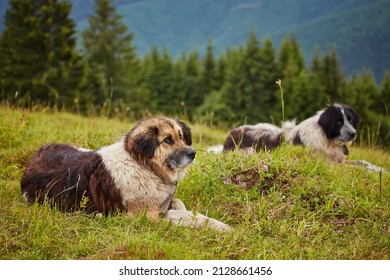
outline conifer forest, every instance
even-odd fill
[[[94,10],[88,18],[88,26],[81,34],[77,33],[75,22],[69,17],[73,7],[68,1],[54,0],[9,0],[4,19],[4,28],[0,36],[0,99],[2,104],[30,109],[47,108],[75,113],[87,116],[106,116],[115,118],[137,120],[151,115],[158,114],[180,117],[194,123],[202,123],[227,129],[242,123],[270,122],[279,125],[283,119],[296,118],[299,122],[331,103],[338,102],[350,105],[360,114],[362,121],[359,127],[358,141],[371,145],[390,146],[390,71],[386,72],[380,84],[376,81],[370,69],[366,69],[357,74],[345,76],[336,49],[330,49],[326,52],[318,52],[308,61],[304,59],[299,43],[294,34],[286,36],[280,45],[276,46],[270,39],[260,39],[255,31],[248,31],[247,40],[239,47],[233,47],[217,55],[213,45],[213,38],[210,38],[206,50],[189,50],[176,58],[171,55],[169,49],[155,46],[141,58],[133,43],[136,33],[129,32],[112,0],[95,0]],[[283,93],[284,112],[281,108],[281,89]],[[281,87],[275,82],[281,79]]]

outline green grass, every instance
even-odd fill
[[[85,118],[63,113],[31,112],[0,107],[0,217],[1,221],[0,238],[0,259],[390,259],[390,175],[371,172],[353,166],[329,164],[301,147],[283,146],[271,153],[262,152],[257,154],[230,153],[218,155],[205,153],[206,146],[223,142],[226,132],[199,125],[192,125],[195,146],[198,151],[197,158],[188,175],[179,185],[177,195],[190,209],[220,220],[235,228],[231,233],[222,234],[205,229],[195,230],[175,226],[164,220],[150,220],[143,214],[131,218],[119,213],[104,218],[84,213],[63,213],[44,205],[27,205],[22,198],[19,183],[23,171],[30,158],[39,146],[51,142],[68,143],[92,149],[115,142],[131,128],[133,124],[100,118]],[[390,170],[390,153],[379,149],[351,147],[351,159],[365,159]]]

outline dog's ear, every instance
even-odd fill
[[[340,127],[342,126],[343,122],[343,116],[339,109],[332,105],[330,105],[322,112],[319,118],[318,123],[323,130],[326,136],[330,139],[332,139],[340,135]]]
[[[352,108],[352,107],[342,104],[345,113],[348,119],[352,126],[356,129],[358,125],[361,121],[361,119],[357,112],[355,112]]]
[[[191,130],[189,126],[183,122],[177,119],[176,121],[180,126],[182,128],[183,136],[184,139],[186,144],[190,146],[191,144],[192,146],[192,137]]]
[[[129,143],[130,150],[133,154],[138,156],[141,155],[146,157],[150,159],[154,156],[155,151],[158,145],[157,139],[158,129],[156,126],[152,126],[148,128],[148,129],[133,136],[132,143]]]

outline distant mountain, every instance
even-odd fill
[[[280,0],[276,1],[268,0],[116,0],[118,12],[125,16],[124,21],[135,35],[134,43],[140,55],[150,52],[152,46],[165,47],[175,56],[195,50],[204,52],[208,40],[212,39],[216,52],[220,53],[231,47],[236,47],[245,43],[249,32],[255,30],[261,39],[268,37],[273,40],[275,48],[278,48],[281,41],[286,35],[295,34],[301,46],[306,58],[306,63],[310,63],[312,56],[316,49],[323,51],[336,46],[345,74],[357,73],[367,68],[371,69],[378,82],[382,80],[384,71],[390,69],[390,0]],[[72,16],[77,22],[79,30],[83,30],[87,25],[87,16],[93,14],[93,0],[71,0],[74,7]],[[5,9],[5,5],[0,3],[0,11]]]

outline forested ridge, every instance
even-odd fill
[[[136,33],[134,40],[137,53],[143,56],[148,53],[153,45],[168,48],[171,55],[176,58],[184,52],[187,53],[196,48],[203,56],[208,39],[212,38],[215,53],[219,55],[232,47],[238,47],[245,42],[249,30],[253,29],[262,40],[269,37],[278,48],[286,35],[294,33],[297,38],[306,59],[310,61],[317,48],[323,53],[333,47],[337,48],[337,52],[344,71],[348,75],[359,73],[363,68],[370,68],[377,82],[381,83],[385,71],[390,65],[390,56],[386,55],[390,50],[389,32],[390,18],[390,0],[280,0],[276,1],[264,0],[188,0],[184,1],[170,0],[116,0],[114,4],[123,16],[123,21],[130,31]],[[70,16],[75,20],[77,32],[81,32],[88,27],[88,18],[93,12],[93,0],[67,0],[74,5]],[[4,4],[0,3],[0,18],[5,10]]]
[[[271,122],[279,125],[282,118],[280,88],[275,82],[280,79],[283,87],[286,119],[295,118],[300,121],[332,102],[342,102],[354,107],[364,121],[360,124],[359,140],[369,144],[389,145],[390,131],[389,109],[390,101],[390,72],[385,72],[382,83],[378,85],[370,69],[348,77],[344,74],[336,49],[331,49],[324,53],[317,52],[311,61],[305,61],[299,42],[294,34],[287,35],[277,47],[270,38],[260,40],[255,31],[248,31],[246,43],[217,55],[212,37],[204,50],[189,51],[178,57],[172,56],[169,49],[154,47],[142,57],[135,50],[134,39],[137,34],[129,31],[112,0],[96,0],[93,14],[88,17],[88,25],[82,34],[82,48],[77,48],[76,35],[76,24],[70,16],[72,5],[68,1],[50,0],[9,0],[0,41],[0,97],[2,102],[15,106],[32,108],[38,106],[50,107],[87,115],[107,115],[124,119],[138,119],[153,114],[163,114],[185,118],[192,122],[201,122],[226,128],[243,123]]]

